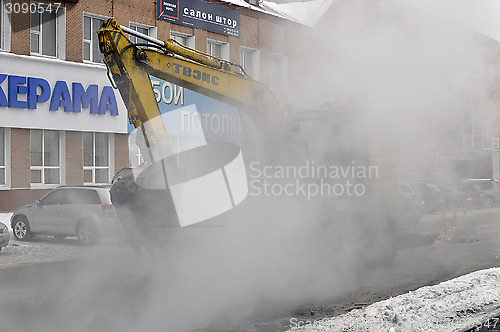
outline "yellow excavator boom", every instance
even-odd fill
[[[240,66],[181,45],[171,39],[164,41],[160,41],[119,25],[114,19],[107,19],[98,32],[100,49],[104,56],[104,61],[128,109],[130,121],[136,128],[161,114],[150,81],[150,75],[178,85],[237,107],[245,111],[260,128],[267,141],[272,141],[286,136],[286,122],[278,102],[271,91],[262,84],[245,76]],[[164,129],[159,127],[153,129],[157,141],[168,142],[168,136]],[[145,39],[148,43],[135,44],[127,37],[127,33]]]
[[[186,169],[179,169],[171,157],[179,153],[172,144],[161,114],[151,80],[154,77],[232,105],[249,115],[255,125],[256,130],[252,135],[258,135],[257,141],[265,143],[257,149],[263,155],[270,156],[274,146],[280,146],[287,136],[287,125],[279,104],[270,90],[260,83],[247,77],[241,66],[181,45],[172,40],[161,41],[121,26],[113,19],[107,19],[98,31],[100,51],[104,54],[104,62],[108,69],[108,75],[113,85],[118,89],[127,108],[130,123],[142,132],[146,149],[142,154],[148,154],[146,163],[137,169],[125,169],[116,174],[111,189],[112,200],[134,248],[144,246],[151,238],[162,235],[160,229],[182,226],[190,222],[194,223],[195,218],[182,218],[176,203],[177,196],[184,200],[180,204],[184,206],[186,190],[178,190],[175,173],[181,177],[187,173]],[[246,188],[246,175],[240,148],[231,165],[201,173],[215,176],[224,174],[223,189],[228,190],[231,206],[236,206],[246,195],[244,190],[237,195],[229,186],[227,180],[231,175],[225,173],[242,169],[239,185]],[[215,197],[211,190],[203,191],[206,185],[200,185],[190,192],[198,197],[200,192],[204,192],[209,197]],[[211,167],[205,159],[214,159],[213,155],[197,160],[191,172],[198,167]],[[211,212],[212,208],[207,208],[207,215],[214,216],[228,209],[222,206],[218,212]],[[140,38],[145,41],[133,44],[128,35]],[[227,144],[220,150],[228,154],[231,150]],[[191,180],[196,182],[206,178],[202,176]],[[241,168],[234,168],[236,162]],[[213,142],[211,146],[217,146],[217,142]],[[154,242],[163,242],[162,238]],[[145,186],[153,183],[153,187]]]

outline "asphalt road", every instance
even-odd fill
[[[293,283],[287,277],[276,281],[273,277],[282,275],[266,274],[266,266],[281,264],[270,257],[257,267],[249,266],[245,257],[220,264],[214,257],[226,251],[204,253],[195,251],[200,259],[173,265],[169,261],[178,254],[168,250],[152,255],[138,256],[122,243],[105,242],[92,249],[77,246],[71,239],[59,244],[48,238],[41,238],[32,244],[38,249],[33,251],[34,259],[30,261],[30,249],[24,254],[22,264],[0,265],[0,326],[2,331],[175,331],[257,331],[261,332],[282,331],[290,328],[290,320],[315,320],[340,314],[427,285],[432,285],[479,269],[500,266],[500,208],[490,210],[476,211],[471,215],[459,214],[458,226],[447,225],[445,235],[433,245],[399,252],[392,266],[367,270],[357,274],[349,274],[330,285],[318,275],[298,273]],[[443,230],[442,214],[423,217],[414,231],[424,233]],[[284,274],[310,268],[302,255]],[[56,258],[58,251],[67,253],[54,260],[36,258],[36,253],[51,250]],[[287,282],[286,292],[282,291],[281,284]],[[345,272],[340,269],[333,274],[341,275]],[[450,213],[446,221],[453,221]],[[271,279],[276,282],[269,287]],[[350,280],[343,284],[339,280]],[[0,258],[7,252],[1,251]]]
[[[293,327],[292,322],[302,321],[304,322],[317,320],[342,314],[354,309],[365,307],[373,303],[429,285],[434,285],[477,270],[500,266],[500,208],[467,211],[450,211],[445,214],[441,212],[425,216],[413,230],[418,233],[441,232],[441,237],[433,245],[401,251],[397,253],[394,263],[389,267],[375,269],[356,277],[356,286],[352,289],[348,289],[343,293],[324,297],[320,300],[299,301],[282,306],[279,310],[275,308],[264,307],[251,318],[231,325],[222,320],[212,326],[196,330],[200,332],[246,331],[267,332],[284,331]]]

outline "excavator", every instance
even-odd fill
[[[114,19],[107,19],[98,31],[100,51],[104,54],[104,59],[112,85],[118,89],[127,108],[129,121],[138,131],[138,140],[145,162],[138,169],[124,169],[115,175],[111,191],[113,202],[133,246],[137,248],[150,241],[161,242],[157,238],[165,227],[184,227],[209,219],[232,208],[243,201],[249,191],[246,182],[245,166],[240,147],[230,142],[213,142],[209,145],[204,137],[191,138],[188,149],[179,148],[178,144],[173,143],[165,121],[173,112],[161,114],[151,81],[151,77],[175,84],[229,104],[245,111],[259,128],[258,136],[265,137],[268,154],[286,138],[286,122],[279,104],[272,93],[263,85],[247,77],[240,66],[181,45],[171,39],[164,42],[119,25]],[[201,167],[179,168],[176,162],[181,155],[184,159],[209,160],[217,160],[216,165],[200,162]],[[144,43],[132,43],[126,35],[132,35],[142,39]],[[197,212],[186,206],[187,202],[197,202]],[[199,202],[206,202],[203,208]]]
[[[161,243],[170,230],[191,227],[202,224],[234,208],[246,199],[248,192],[248,181],[245,168],[255,156],[253,151],[257,151],[258,158],[268,164],[295,156],[298,146],[291,137],[299,120],[287,118],[273,93],[264,85],[248,77],[241,66],[182,45],[172,39],[161,41],[118,24],[114,18],[105,21],[98,31],[100,50],[103,54],[109,78],[113,86],[118,89],[127,108],[129,121],[137,130],[138,143],[145,162],[135,169],[126,168],[117,173],[112,182],[111,193],[112,201],[133,247],[137,251],[151,243]],[[236,107],[249,117],[257,129],[251,136],[258,136],[258,149],[245,149],[244,145],[210,140],[201,133],[182,146],[172,136],[180,130],[171,127],[172,122],[179,125],[179,119],[175,120],[172,112],[162,113],[158,105],[158,99],[151,82],[153,78],[163,80]],[[431,244],[438,238],[436,234],[422,235],[396,232],[385,229],[391,228],[394,221],[390,214],[366,204],[366,199],[357,206],[364,205],[363,212],[351,212],[350,218],[359,219],[381,220],[383,226],[378,228],[377,223],[371,222],[371,227],[382,229],[383,237],[375,241],[388,249],[383,251],[385,261],[392,261],[397,250]],[[179,156],[192,162],[192,167],[179,167]],[[136,37],[144,42],[133,43],[127,35]]]

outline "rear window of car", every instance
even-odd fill
[[[101,204],[98,193],[94,190],[90,189],[66,189],[65,191],[64,204]]]
[[[480,185],[481,189],[488,190],[494,189],[493,188],[493,183],[489,182],[480,182]]]
[[[489,181],[473,181],[472,184],[477,185],[478,185],[480,189],[485,190],[489,190],[493,189],[493,184]]]
[[[477,189],[486,190],[499,189],[498,184],[496,187],[495,185],[496,183],[491,181],[479,180],[466,180],[464,186],[468,189],[474,189],[474,186],[480,187]]]

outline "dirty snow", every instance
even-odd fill
[[[282,13],[296,21],[302,24],[309,26],[314,26],[321,18],[324,14],[330,7],[333,3],[334,0],[311,0],[313,1],[301,2],[295,2],[285,3],[279,4],[271,2],[264,2],[266,6],[272,9],[277,12]]]
[[[432,286],[423,287],[411,292],[378,302],[361,309],[356,309],[337,317],[314,320],[290,320],[289,331],[386,331],[393,332],[416,331],[462,331],[480,324],[489,318],[497,316],[500,312],[500,268],[492,268],[486,270],[478,271]],[[63,241],[56,241],[50,237],[39,236],[30,242],[18,242],[11,236],[11,243],[0,252],[0,268],[50,261],[57,261],[85,257],[98,257],[104,254],[122,253],[130,249],[127,243],[113,239],[102,241],[95,247],[85,247],[78,244],[75,238],[69,238]],[[440,215],[434,215],[424,218],[428,223],[439,226]],[[0,213],[0,221],[8,225],[11,213]],[[484,216],[491,216],[485,212]],[[494,319],[489,323],[495,323]]]
[[[500,268],[492,268],[486,270],[478,271],[432,286],[427,286],[408,293],[373,304],[362,309],[356,309],[346,314],[336,317],[314,321],[305,321],[291,320],[290,331],[388,331],[392,332],[415,331],[460,331],[479,326],[485,321],[496,316],[500,311]],[[488,323],[495,324],[497,320],[491,319]]]
[[[14,238],[10,224],[10,218],[13,213],[0,213],[0,222],[4,223],[9,228],[10,234],[10,240],[8,246],[2,248],[0,252],[0,268],[11,267],[22,265],[46,262],[71,260],[86,257],[99,257],[105,254],[115,254],[121,252],[130,250],[129,245],[125,242],[123,237],[103,239],[100,240],[97,245],[88,247],[80,245],[75,237],[57,241],[53,237],[40,235],[27,242],[18,241]]]

